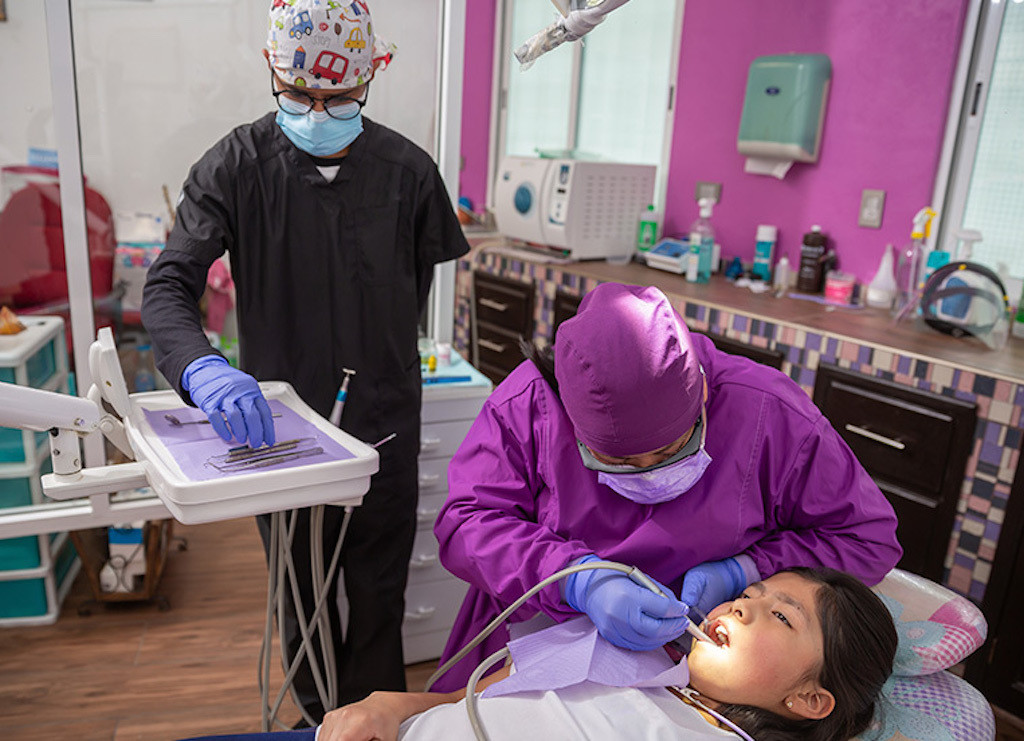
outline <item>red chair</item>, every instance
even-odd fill
[[[62,228],[62,216],[57,171],[40,168],[4,168],[4,173],[27,170],[39,180],[27,180],[26,186],[13,193],[0,214],[0,305],[6,305],[23,314],[49,314],[64,315],[68,328],[68,347],[71,348],[67,277]],[[102,195],[88,186],[85,190],[86,221],[92,291],[97,327],[120,324],[119,293],[113,289],[113,269],[116,244],[112,211]]]

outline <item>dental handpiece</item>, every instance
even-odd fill
[[[648,576],[638,569],[634,567],[628,574],[629,578],[638,584],[650,590],[660,596],[666,596],[656,583],[651,580]],[[685,630],[697,640],[715,644],[714,640],[704,633],[688,616]]]

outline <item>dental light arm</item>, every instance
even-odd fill
[[[563,16],[548,27],[537,33],[515,50],[514,54],[524,70],[529,68],[538,57],[547,52],[556,48],[566,41],[574,41],[581,38],[602,22],[607,14],[628,2],[630,0],[571,0],[553,0]]]

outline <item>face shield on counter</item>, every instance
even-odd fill
[[[1007,341],[1010,325],[1010,307],[1006,290],[998,275],[984,265],[963,261],[955,261],[939,268],[927,280],[912,311],[919,306],[922,318],[932,328],[955,337],[971,336],[980,340],[992,349],[1002,349]]]

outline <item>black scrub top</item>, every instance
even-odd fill
[[[152,339],[157,366],[186,402],[191,400],[181,385],[181,373],[190,362],[213,351],[203,331],[198,307],[210,265],[227,250],[236,287],[241,368],[259,380],[283,380],[291,383],[301,398],[321,415],[328,416],[345,368],[353,369],[341,428],[370,444],[395,431],[398,438],[381,448],[382,464],[411,464],[418,452],[421,387],[417,341],[419,316],[426,304],[434,264],[464,255],[469,249],[438,171],[428,154],[398,133],[364,118],[364,131],[351,145],[334,181],[327,181],[310,156],[296,148],[281,132],[272,113],[232,131],[191,167],[165,251],[149,270],[142,309],[143,322]]]

